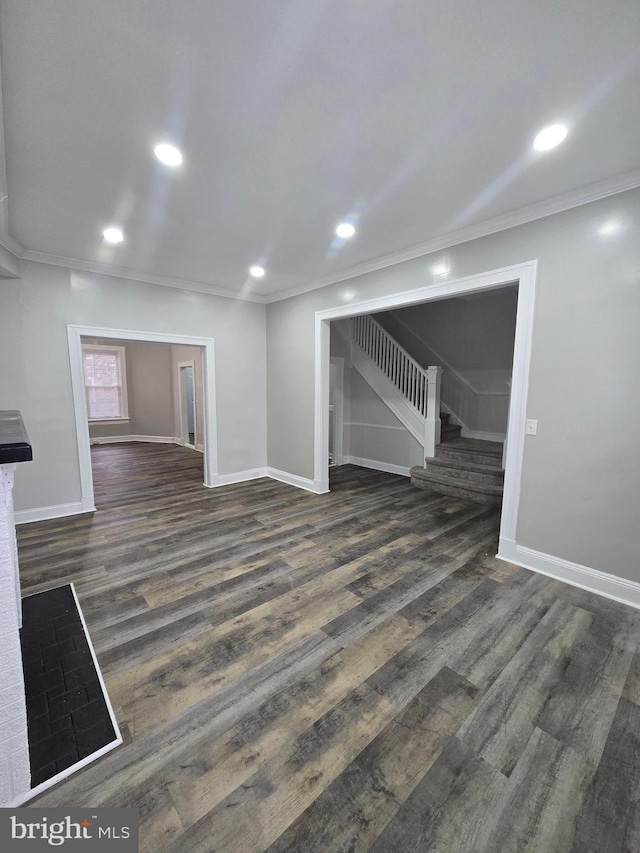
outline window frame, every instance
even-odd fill
[[[118,345],[91,344],[82,342],[81,346],[82,354],[82,372],[87,410],[87,416],[89,424],[116,424],[125,422],[129,422],[128,396],[127,387],[126,364],[126,346]],[[118,417],[102,418],[92,418],[89,413],[89,407],[88,388],[93,387],[88,385],[87,386],[84,359],[84,354],[93,352],[110,352],[115,354],[118,360],[120,378],[121,404],[121,410],[122,414]]]

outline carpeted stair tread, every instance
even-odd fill
[[[476,462],[457,459],[451,459],[441,456],[434,458],[429,458],[425,460],[426,466],[432,466],[436,468],[451,468],[460,470],[471,471],[483,474],[488,474],[495,475],[504,473],[501,464],[501,458],[494,464],[487,464]]]
[[[441,442],[436,448],[436,458],[481,464],[502,464],[502,452],[503,448],[501,443],[465,438],[458,438]]]
[[[503,446],[501,442],[495,442],[476,439],[463,438],[448,442],[447,450],[472,453],[477,454],[484,454],[488,456],[493,456],[502,457],[503,450]]]

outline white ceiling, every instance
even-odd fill
[[[279,0],[1,0],[2,76],[10,235],[29,251],[113,266],[145,276],[177,279],[260,297],[345,276],[360,265],[599,182],[610,182],[640,167],[640,4],[635,0],[503,0]],[[558,121],[566,122],[571,132],[562,147],[543,155],[531,151],[532,138],[542,126]],[[184,151],[184,166],[173,172],[154,160],[153,144],[171,140]],[[339,246],[334,242],[334,226],[347,217],[357,219],[357,237]],[[112,223],[124,227],[126,243],[109,249],[101,243],[102,230]],[[248,279],[247,267],[259,261],[268,269],[259,283]]]

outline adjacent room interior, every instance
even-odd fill
[[[192,451],[203,452],[203,365],[201,348],[167,343],[81,336],[82,362],[86,403],[86,417],[90,443],[92,464],[120,464],[131,456],[131,449],[122,446],[134,443],[179,445]],[[147,448],[154,459],[168,458],[167,448]],[[194,460],[189,460],[189,470],[202,469],[202,454]],[[97,445],[111,445],[98,450]],[[100,509],[100,502],[96,499],[96,508]],[[189,454],[181,454],[185,460]]]
[[[635,850],[640,844],[640,617],[638,396],[632,393],[640,357],[639,6],[629,0],[587,7],[582,3],[391,3],[184,4],[169,0],[70,0],[0,0],[2,99],[0,117],[0,805],[27,819],[49,808],[126,809],[141,851],[459,853],[534,850],[573,853]]]

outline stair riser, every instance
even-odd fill
[[[452,425],[441,428],[441,441],[447,441],[455,439],[460,437],[461,429],[462,428]]]
[[[433,483],[412,477],[411,481],[413,485],[423,490],[434,492],[464,499],[485,505],[494,506],[500,506],[502,497],[483,494],[460,487],[437,483]]]
[[[475,483],[491,485],[501,487],[504,482],[504,476],[503,472],[498,470],[494,473],[473,471],[456,468],[433,465],[428,461],[425,466],[427,471],[432,471],[437,475],[442,475],[462,481],[470,481]]]
[[[457,478],[450,477],[447,472],[442,470],[434,472],[427,469],[417,466],[411,469],[411,476],[412,480],[425,482],[431,485],[437,486],[442,485],[463,488],[468,491],[499,497],[502,496],[503,486],[487,483],[478,483],[468,480],[464,481]]]
[[[449,459],[460,462],[467,463],[474,463],[484,465],[491,467],[494,466],[501,471],[502,461],[501,457],[489,454],[477,453],[469,451],[450,449],[445,445],[438,445],[436,454],[438,459],[444,460]]]

